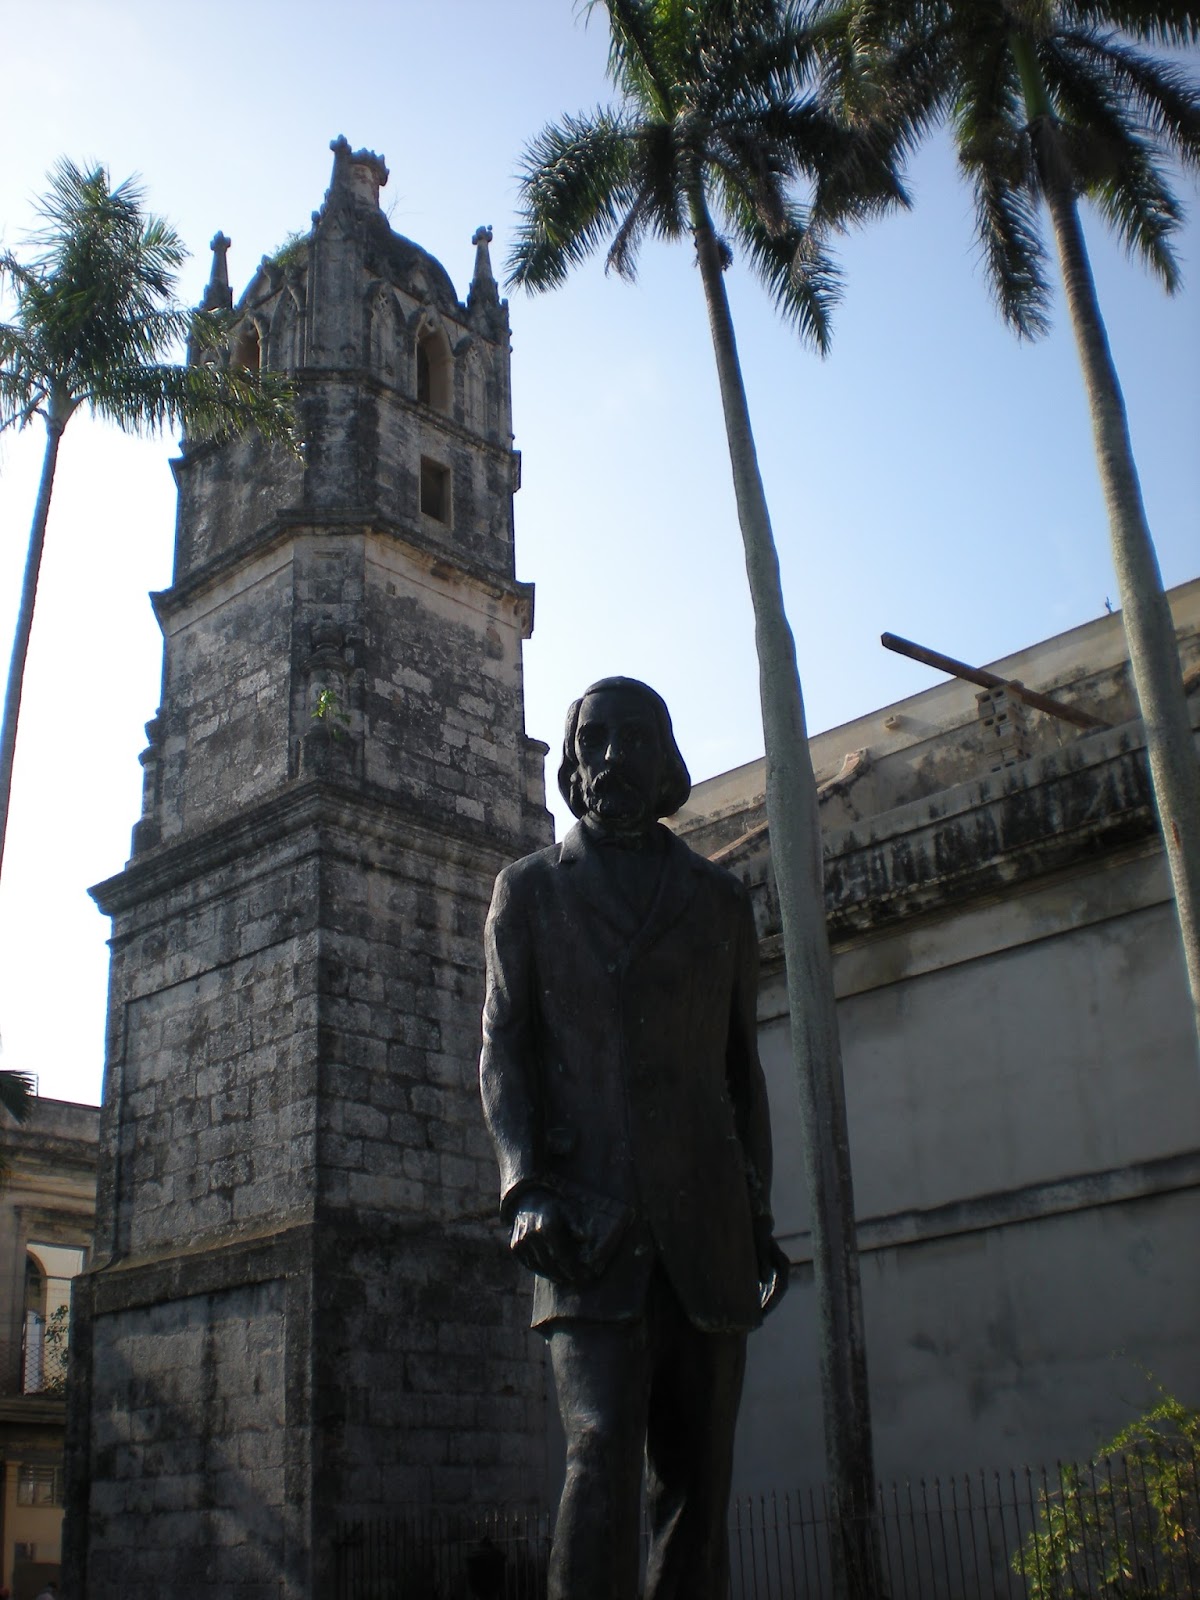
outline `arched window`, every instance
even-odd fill
[[[268,348],[270,365],[277,370],[293,373],[300,364],[300,315],[297,300],[289,290],[285,289],[279,298],[271,322]]]
[[[399,348],[399,325],[395,300],[390,290],[383,289],[378,292],[372,305],[370,329],[371,345],[371,365],[374,370],[394,379],[397,372]]]
[[[258,371],[261,366],[261,353],[259,333],[256,325],[251,321],[246,322],[237,337],[234,352],[234,365],[253,371]]]
[[[439,329],[427,329],[418,336],[416,357],[417,371],[417,400],[444,414],[450,413],[452,400],[452,359],[446,335]]]
[[[66,1343],[72,1280],[83,1268],[86,1254],[82,1248],[31,1242],[26,1252],[22,1370],[22,1388],[24,1393],[61,1392],[65,1374]]]
[[[477,432],[486,432],[485,383],[481,359],[477,345],[472,345],[467,356],[464,380],[464,424]]]

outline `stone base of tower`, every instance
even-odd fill
[[[517,1295],[491,1231],[469,1226],[432,1230],[399,1225],[364,1230],[354,1218],[256,1241],[93,1274],[80,1285],[70,1448],[75,1468],[65,1577],[71,1594],[93,1600],[140,1600],[201,1592],[230,1600],[306,1600],[331,1593],[338,1522],[396,1516],[409,1507],[486,1508],[529,1505],[543,1498],[545,1436],[537,1339],[528,1328],[526,1288]]]
[[[76,1600],[139,1600],[202,1592],[219,1600],[325,1600],[338,1520],[395,1515],[407,1506],[484,1509],[542,1500],[545,1480],[545,1381],[541,1340],[528,1329],[528,1283],[510,1260],[496,1215],[496,1172],[477,1104],[476,1069],[484,918],[494,871],[522,845],[501,846],[465,821],[456,836],[432,831],[392,799],[316,778],[297,781],[229,826],[149,851],[97,893],[114,920],[109,1056],[95,1265],[79,1282],[73,1339],[66,1579]]]

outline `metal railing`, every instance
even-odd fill
[[[545,1600],[546,1575],[554,1521],[547,1511],[531,1509],[477,1513],[410,1511],[394,1517],[345,1522],[335,1536],[335,1579],[333,1600]]]
[[[874,1522],[877,1600],[1200,1600],[1200,1459],[1187,1442],[1154,1451],[1097,1460],[1083,1467],[1025,1469],[880,1485]],[[335,1600],[543,1600],[553,1521],[548,1512],[530,1510],[472,1515],[423,1512],[342,1525],[335,1540]],[[832,1600],[831,1554],[836,1522],[824,1490],[739,1497],[730,1514],[731,1600]]]

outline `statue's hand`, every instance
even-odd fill
[[[761,1308],[764,1316],[774,1309],[786,1292],[789,1280],[790,1264],[786,1254],[771,1233],[769,1219],[756,1219],[755,1233]]]
[[[578,1274],[578,1264],[572,1238],[556,1196],[547,1190],[532,1189],[525,1193],[513,1221],[510,1248],[525,1267],[557,1283],[570,1283]]]

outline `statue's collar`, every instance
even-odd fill
[[[611,923],[629,937],[628,912],[612,881],[612,874],[604,870],[602,864],[609,852],[597,843],[582,824],[576,824],[560,845],[559,866],[573,869],[570,875],[571,886]],[[665,857],[657,893],[644,924],[632,935],[631,954],[651,943],[677,921],[691,899],[695,885],[693,868],[701,864],[692,851],[668,829],[657,824]]]

